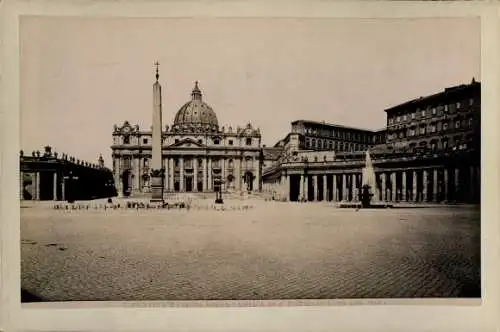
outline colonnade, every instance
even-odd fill
[[[38,171],[32,172],[26,172],[20,171],[20,187],[19,191],[21,200],[25,199],[24,192],[27,186],[25,182],[25,175],[31,175],[31,181],[30,190],[28,191],[31,196],[31,200],[42,200],[41,189],[41,182],[42,172]],[[62,197],[58,197],[58,187],[60,179],[59,174],[54,171],[52,172],[48,171],[43,173],[48,175],[52,177],[52,182],[51,186],[52,190],[52,200],[56,200],[60,199],[64,200],[64,180],[62,186]]]
[[[373,201],[400,202],[465,202],[478,203],[480,196],[480,166],[436,167],[414,168],[376,171],[376,189],[372,187]],[[305,171],[300,174],[283,174],[272,189],[275,194],[285,200],[294,201],[360,201],[363,183],[361,170],[350,170],[342,172],[330,172],[326,171],[319,174],[311,174]],[[271,186],[267,183],[266,190],[270,190]]]
[[[252,156],[250,161],[247,161],[245,156],[233,156],[225,157],[214,156],[212,157],[191,155],[164,157],[163,161],[164,173],[164,192],[211,192],[215,190],[217,183],[222,182],[222,191],[235,190],[235,191],[251,189],[255,191],[260,190],[261,180],[261,169],[259,164],[259,160]],[[149,167],[141,165],[141,158],[134,158],[132,165],[127,171],[123,164],[119,163],[119,167],[115,172],[115,182],[117,185],[119,194],[123,192],[124,186],[128,186],[132,193],[143,192],[148,192],[150,188],[148,178],[150,171]],[[123,178],[124,174],[128,174],[128,183],[125,183]],[[248,181],[251,181],[250,186]]]

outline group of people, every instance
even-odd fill
[[[108,200],[108,202],[104,204],[82,204],[74,203],[56,204],[52,207],[57,210],[63,210],[67,211],[78,210],[114,210],[122,208],[127,209],[143,210],[144,209],[148,210],[165,209],[184,209],[189,210],[193,209],[198,210],[216,210],[223,211],[227,210],[234,211],[246,211],[253,208],[253,205],[246,204],[240,205],[232,205],[214,204],[200,205],[192,204],[192,201],[186,202],[179,201],[168,203],[169,202],[157,203],[152,203],[128,201],[123,205]]]

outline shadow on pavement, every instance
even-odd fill
[[[40,297],[29,292],[23,289],[21,289],[21,302],[43,302],[44,300]]]

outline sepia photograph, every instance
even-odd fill
[[[20,198],[21,302],[116,301],[148,301],[481,298],[481,27],[479,17],[400,19],[171,18],[147,19],[122,18],[26,17],[20,19]]]

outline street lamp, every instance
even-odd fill
[[[222,193],[222,188],[223,180],[219,179],[215,179],[214,182],[217,187],[217,189],[215,193],[216,195],[215,203],[218,204],[223,204]]]
[[[69,189],[66,194],[68,203],[72,203],[75,201],[74,197],[72,193],[72,181],[74,180],[78,180],[79,178],[78,176],[74,176],[72,172],[70,170],[68,175],[63,177],[65,181],[68,185],[65,189]]]

